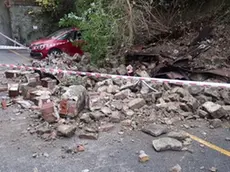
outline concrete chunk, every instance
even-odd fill
[[[209,113],[213,118],[220,118],[226,115],[227,113],[223,108],[221,105],[213,103],[214,102],[207,102],[202,105],[203,109]]]
[[[128,103],[129,108],[135,110],[133,109],[138,109],[142,107],[146,104],[145,100],[141,98],[137,98],[133,100]]]
[[[155,140],[152,141],[153,146],[155,150],[159,152],[162,151],[170,150],[175,151],[180,151],[182,148],[182,143],[179,141],[175,139],[167,137],[163,138],[162,138]]]

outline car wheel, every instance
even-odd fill
[[[63,52],[59,49],[51,49],[48,54],[48,55],[56,57],[61,55],[62,53]]]

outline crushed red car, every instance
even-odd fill
[[[81,33],[79,29],[77,28],[65,28],[67,29],[62,29],[57,31],[54,33],[43,39],[38,40],[30,44],[30,55],[33,57],[37,57],[44,58],[48,56],[48,55],[55,54],[67,53],[68,55],[72,56],[76,54],[83,55],[84,53],[81,48],[82,47],[78,46],[78,43],[82,42],[84,40],[81,40]],[[74,42],[77,43],[77,44],[72,43]]]

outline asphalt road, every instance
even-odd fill
[[[138,131],[125,132],[123,135],[119,135],[120,128],[118,125],[114,131],[106,133],[102,133],[97,141],[80,140],[77,136],[68,139],[64,138],[58,139],[53,142],[46,142],[42,139],[38,138],[36,134],[31,135],[28,128],[33,128],[33,122],[30,116],[33,112],[24,111],[19,114],[15,112],[19,109],[17,105],[14,105],[5,110],[0,109],[0,172],[82,172],[85,168],[92,172],[168,172],[170,168],[178,164],[182,167],[182,172],[209,172],[211,167],[217,168],[219,172],[230,172],[230,157],[227,156],[209,147],[202,145],[194,140],[189,148],[192,152],[185,151],[177,152],[169,151],[157,153],[152,146],[152,140],[155,138]],[[190,121],[191,124],[195,124],[200,127],[186,129],[186,131],[196,136],[214,144],[226,150],[230,151],[230,141],[224,140],[230,136],[230,132],[229,127],[214,129],[210,129],[205,121]],[[25,51],[17,51],[16,53],[11,51],[4,51],[0,50],[1,63],[14,64],[28,63],[30,59],[28,55]],[[72,146],[78,144],[85,144],[85,152],[74,154],[69,154],[62,150],[62,146]],[[146,163],[138,163],[138,154],[136,153],[143,149],[150,157],[150,161]],[[49,157],[39,156],[33,159],[32,155],[35,153],[41,154],[47,152]]]
[[[33,128],[30,113],[25,111],[21,115],[16,115],[15,110],[19,108],[15,105],[4,111],[0,109],[0,160],[1,164],[0,169],[1,172],[32,172],[37,170],[40,172],[81,172],[85,169],[87,169],[91,172],[168,172],[171,167],[179,164],[182,168],[182,172],[208,172],[211,167],[217,168],[219,172],[229,172],[230,170],[229,157],[219,152],[204,146],[202,146],[194,140],[189,148],[192,152],[183,151],[179,152],[169,151],[157,153],[152,146],[152,141],[154,138],[141,132],[137,131],[126,132],[122,135],[118,135],[119,127],[118,125],[115,130],[106,133],[102,133],[97,141],[79,140],[78,136],[75,136],[69,139],[65,138],[60,138],[52,142],[46,142],[38,138],[36,134],[32,135],[29,132],[28,128]],[[222,128],[213,130],[205,127],[205,125],[198,128],[192,129],[188,129],[187,131],[226,149],[230,150],[230,142],[224,139],[229,136],[229,130]],[[70,147],[77,144],[85,144],[85,152],[74,154],[67,153],[61,148],[64,146]],[[150,161],[142,164],[138,162],[138,154],[136,153],[143,149],[150,157]],[[47,152],[49,157],[39,156],[35,158],[32,157],[34,153],[41,154]]]
[[[0,50],[0,63],[5,64],[16,64],[14,65],[21,64],[28,64],[30,60],[31,60],[33,59],[29,56],[29,52],[26,50]]]

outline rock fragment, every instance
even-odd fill
[[[203,109],[207,112],[214,118],[220,118],[226,115],[227,114],[226,112],[221,105],[213,103],[214,102],[207,102],[202,105]]]
[[[189,94],[188,90],[185,89],[181,87],[176,87],[174,88],[173,88],[171,92],[174,93],[176,93],[180,95],[180,97],[185,97],[189,95]]]
[[[210,121],[210,126],[214,127],[212,128],[217,128],[221,127],[222,123],[223,122],[219,119],[214,119]]]
[[[204,95],[210,96],[218,100],[220,96],[217,90],[212,88],[205,88],[204,93]]]
[[[128,109],[124,111],[124,114],[129,117],[131,117],[136,113],[133,111],[134,110]]]
[[[192,95],[198,95],[205,89],[199,86],[192,86],[188,88],[189,93]]]
[[[145,100],[141,98],[137,98],[132,100],[128,103],[129,108],[133,110],[136,109],[138,109],[142,107],[146,104]]]
[[[107,132],[114,129],[115,128],[114,124],[112,124],[108,123],[108,124],[101,125],[99,128],[99,131],[103,132]]]
[[[49,157],[49,154],[46,152],[45,153],[44,151],[43,156],[47,158]]]
[[[49,128],[49,123],[45,122],[44,123],[36,127],[36,131],[38,135],[39,133],[41,135],[45,133],[50,133],[51,131],[50,126]]]
[[[119,87],[115,85],[109,85],[107,88],[107,92],[113,94],[117,93],[119,89]]]
[[[77,152],[84,152],[85,151],[85,147],[82,145],[77,145]]]
[[[65,136],[66,137],[70,137],[74,135],[76,130],[76,126],[72,125],[71,125],[62,124],[58,126],[57,130],[59,135]]]
[[[185,133],[187,132],[181,131],[177,131],[179,132],[171,131],[173,132],[169,132],[167,135],[168,137],[176,139],[182,141],[190,137]]]
[[[230,137],[226,137],[225,139],[226,141],[230,141]]]
[[[90,133],[84,132],[80,134],[79,133],[79,138],[82,139],[95,140],[97,140],[99,135],[97,134],[99,133]]]
[[[208,118],[208,114],[209,116],[208,112],[205,111],[201,109],[198,109],[198,112],[197,112],[200,117],[203,118]]]
[[[150,158],[149,157],[142,149],[139,154],[139,161],[143,163],[149,161]]]
[[[152,144],[155,150],[159,152],[162,151],[172,150],[173,151],[178,151],[182,150],[182,143],[179,141],[175,139],[167,137],[165,137],[163,138],[157,139],[152,141]]]
[[[106,116],[101,112],[99,111],[94,111],[96,112],[92,112],[91,111],[90,116],[93,120],[100,120],[102,118]]]
[[[168,130],[167,126],[152,124],[147,126],[146,126],[142,128],[142,132],[143,132],[150,135],[154,137],[157,137],[168,132]]]
[[[89,123],[91,119],[90,120],[90,116],[89,113],[83,113],[80,118],[80,120],[86,123]]]
[[[213,167],[212,167],[208,170],[211,172],[217,172],[218,171],[217,168]]]
[[[124,99],[128,98],[129,95],[131,91],[128,89],[124,89],[126,90],[123,90],[115,94],[114,97],[116,99]]]
[[[30,109],[32,105],[29,101],[23,100],[18,100],[17,103],[20,104],[22,108],[26,109]]]
[[[111,109],[108,107],[102,107],[101,110],[102,113],[106,115],[108,115],[112,113]]]
[[[130,127],[132,123],[132,120],[128,119],[121,121],[121,125],[123,126]]]
[[[121,119],[121,116],[119,111],[115,111],[111,113],[113,114],[110,116],[110,122],[115,123],[119,123]]]
[[[86,169],[82,170],[82,172],[90,172],[90,170],[89,169]]]
[[[178,164],[177,165],[171,168],[170,171],[171,172],[181,172],[182,170],[181,166]]]

